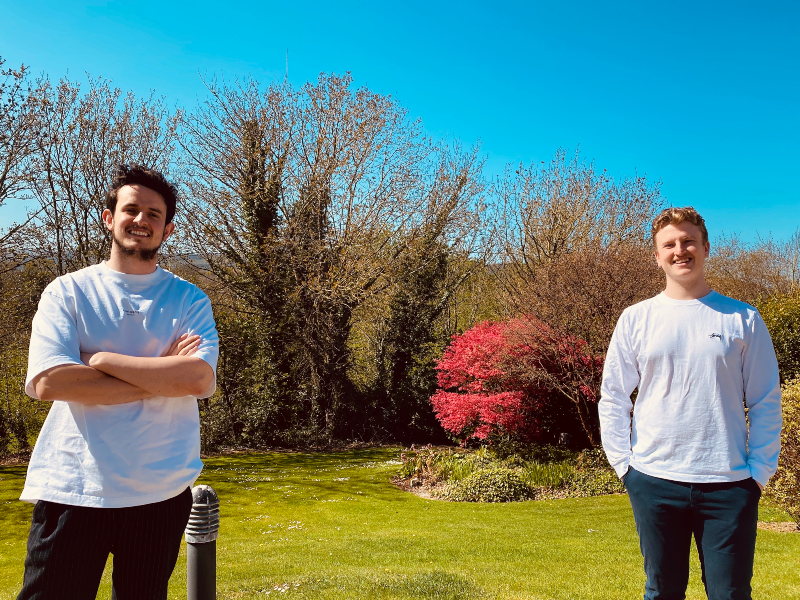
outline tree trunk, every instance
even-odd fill
[[[593,448],[602,448],[599,425],[588,405],[588,401],[580,394],[577,398],[573,397],[572,401],[576,404],[581,424]]]

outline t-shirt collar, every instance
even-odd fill
[[[154,272],[142,275],[138,274],[130,274],[119,272],[110,268],[105,261],[98,264],[103,277],[111,279],[123,285],[128,286],[145,287],[157,283],[163,277],[165,273],[161,267],[157,266]]]
[[[718,293],[712,289],[708,294],[700,298],[687,300],[679,300],[668,297],[664,291],[655,297],[660,303],[675,306],[689,306],[703,304],[708,304],[709,300],[712,300]]]

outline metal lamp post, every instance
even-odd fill
[[[185,530],[185,537],[187,544],[187,582],[188,600],[216,600],[216,541],[219,529],[219,500],[215,491],[210,487],[203,484],[192,489],[193,504],[189,520]]]

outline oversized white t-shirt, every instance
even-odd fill
[[[664,293],[625,309],[617,324],[605,360],[599,407],[602,442],[609,461],[620,477],[630,466],[653,477],[686,482],[732,482],[752,477],[764,486],[777,468],[782,420],[778,365],[767,328],[755,308],[712,291],[703,298],[686,301],[670,299]],[[749,438],[742,398],[746,398],[750,423]],[[630,396],[637,387],[638,391],[634,407]]]
[[[111,508],[136,506],[170,499],[194,483],[201,470],[199,417],[196,397],[188,396],[177,398],[155,397],[118,405],[86,405],[74,402],[54,401],[40,433],[31,458],[21,499],[32,503],[40,499],[70,505]],[[32,380],[42,372],[57,365],[82,364],[80,353],[112,352],[131,356],[154,357],[163,356],[175,340],[184,333],[201,335],[201,344],[193,356],[203,359],[216,371],[218,339],[209,298],[194,285],[158,267],[155,272],[147,275],[122,274],[101,263],[58,278],[45,288],[33,321],[25,393],[37,399]],[[216,387],[213,383],[204,396],[210,396]]]

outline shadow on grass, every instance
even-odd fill
[[[27,469],[26,465],[0,466],[0,508],[0,531],[8,531],[11,524],[19,525],[21,521],[25,521],[29,524],[30,516],[33,508],[32,504],[19,501],[19,495],[23,487]]]
[[[410,576],[394,578],[388,581],[380,582],[374,585],[373,594],[378,595],[383,591],[388,592],[393,597],[402,597],[450,600],[466,600],[483,597],[482,590],[461,576],[449,573],[436,571],[429,573],[421,573]]]
[[[210,485],[219,491],[221,499],[225,494],[236,496],[243,492],[256,491],[292,501],[313,501],[342,499],[342,493],[351,499],[368,497],[388,501],[402,498],[403,494],[386,483],[398,468],[399,448],[375,449],[344,451],[321,454],[299,453],[258,453],[208,458],[204,460],[206,466],[198,482]],[[365,477],[364,470],[370,470],[371,474]]]
[[[399,448],[379,448],[323,453],[308,453],[296,452],[274,453],[248,453],[205,458],[206,470],[231,470],[251,468],[286,470],[299,470],[304,469],[322,470],[354,468],[370,466],[366,463],[373,463],[377,461],[385,461],[390,457],[399,457]]]
[[[230,600],[277,593],[286,598],[365,598],[385,600],[417,599],[424,600],[487,600],[494,597],[486,595],[483,589],[460,575],[436,570],[431,572],[410,574],[387,574],[382,577],[362,577],[302,578],[293,582],[238,590],[227,594],[223,592],[222,597]]]

